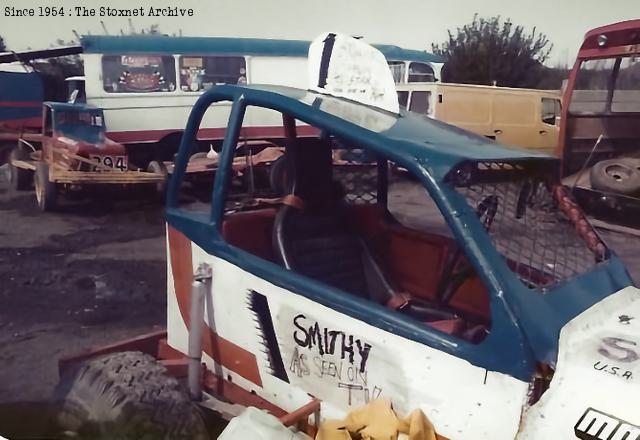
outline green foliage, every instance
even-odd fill
[[[545,89],[560,90],[562,87],[564,79],[565,80],[569,77],[570,69],[566,66],[558,66],[554,67],[543,67],[540,72],[538,84],[535,84],[535,88],[540,89]]]
[[[546,61],[553,46],[545,35],[537,32],[535,28],[527,34],[522,26],[514,26],[510,19],[501,22],[500,17],[478,18],[476,13],[471,23],[457,29],[455,33],[448,31],[449,39],[441,45],[432,45],[433,52],[444,57],[446,62],[443,74],[444,81],[449,82],[493,85],[513,87],[535,87],[538,83]]]
[[[142,29],[140,33],[143,34],[156,35],[160,35],[162,34],[159,28],[159,24],[152,24],[146,29]]]
[[[63,78],[71,76],[84,75],[83,62],[79,55],[71,55],[69,56],[52,58],[48,60],[50,64],[59,70]],[[62,39],[57,39],[55,46],[71,46],[80,44],[76,41],[66,41]]]

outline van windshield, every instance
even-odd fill
[[[574,114],[591,114],[640,112],[640,56],[635,56],[588,60],[583,61],[577,74],[576,81],[572,95],[569,111]]]

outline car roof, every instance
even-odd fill
[[[640,19],[634,19],[610,24],[590,30],[586,34],[580,48],[580,52],[591,49],[599,51],[603,51],[610,47],[633,45],[638,43],[638,30],[640,30]],[[604,48],[598,45],[598,35],[605,34],[607,38],[607,42]],[[594,54],[589,54],[588,57],[594,57]],[[581,57],[581,52],[577,55]]]
[[[97,36],[87,35],[80,38],[84,53],[125,54],[185,54],[200,55],[213,54],[236,55],[289,56],[307,58],[311,41],[296,40],[217,37],[178,37],[162,35],[106,36]],[[410,61],[443,63],[444,59],[434,54],[424,51],[407,49],[392,45],[372,45],[383,53],[387,60],[405,60]]]
[[[91,105],[79,103],[71,103],[57,102],[47,101],[42,103],[43,105],[56,111],[75,112],[86,112],[84,111],[92,112],[101,111],[101,109],[97,107]]]
[[[228,96],[231,100],[243,96],[249,103],[291,114],[301,120],[353,143],[367,144],[399,163],[419,162],[439,178],[443,178],[449,170],[464,161],[489,162],[506,161],[510,162],[531,160],[558,161],[555,157],[515,147],[504,147],[489,139],[416,113],[402,111],[399,115],[347,99],[289,87],[268,85],[220,85],[210,89],[209,93]]]

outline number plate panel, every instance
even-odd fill
[[[90,155],[91,160],[98,162],[102,165],[107,167],[114,171],[122,172],[127,171],[128,165],[127,156],[98,155]],[[92,171],[108,171],[103,168],[94,165],[92,167]]]

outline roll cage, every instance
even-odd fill
[[[176,160],[175,170],[168,187],[167,202],[167,221],[208,253],[224,259],[274,284],[293,291],[321,304],[403,337],[425,344],[490,370],[504,373],[527,381],[536,369],[536,362],[555,364],[560,329],[571,319],[603,298],[632,282],[619,260],[613,254],[590,270],[541,294],[530,291],[509,268],[473,209],[452,181],[452,176],[461,176],[464,164],[484,162],[558,164],[550,158],[505,150],[491,145],[475,150],[457,149],[456,145],[488,142],[448,126],[409,115],[398,116],[348,101],[296,89],[265,87],[245,87],[224,85],[212,88],[197,101],[189,118]],[[247,105],[268,108],[332,134],[396,163],[416,176],[435,202],[454,235],[456,241],[484,283],[489,293],[492,325],[490,334],[478,345],[447,335],[408,319],[377,304],[363,302],[355,297],[342,295],[340,291],[282,268],[226,243],[221,233],[225,197],[232,162]],[[191,146],[205,112],[209,106],[222,101],[233,101],[213,190],[210,213],[187,212],[178,207],[178,192],[191,151]],[[388,137],[393,128],[370,120],[377,117],[395,124],[406,118],[411,120],[402,136]],[[426,147],[412,141],[420,127],[434,132]],[[335,111],[323,110],[324,100],[329,104],[349,106],[352,112],[346,111],[343,118]]]

